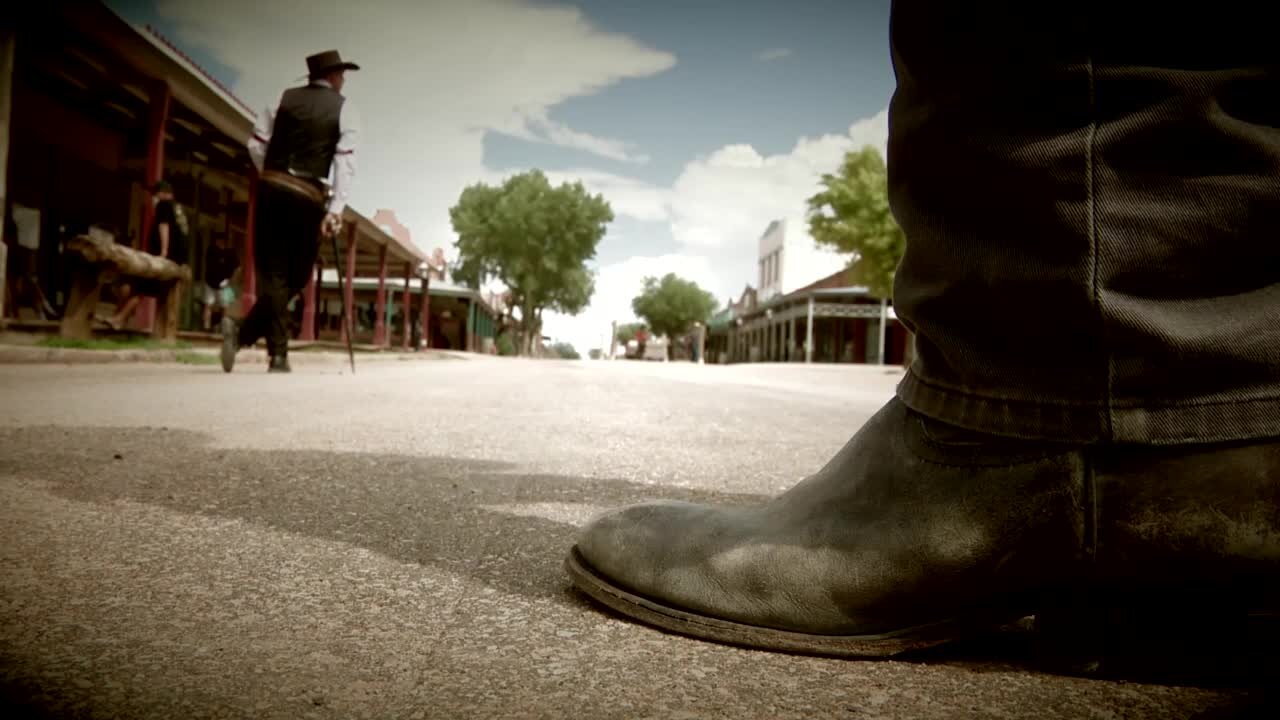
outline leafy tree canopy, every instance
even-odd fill
[[[905,250],[905,235],[894,218],[889,206],[886,165],[878,150],[870,145],[860,150],[847,153],[838,172],[821,176],[822,190],[808,200],[808,218],[810,233],[818,245],[855,255],[856,259],[851,269],[851,281],[868,287],[872,294],[881,298],[891,299],[895,272]]]
[[[642,292],[632,300],[633,311],[657,334],[673,340],[687,332],[697,323],[705,324],[717,306],[716,298],[693,282],[669,273],[662,278],[645,277]]]
[[[575,316],[588,306],[594,290],[594,276],[585,263],[595,256],[596,249],[614,215],[608,202],[601,195],[590,195],[579,181],[553,187],[542,172],[535,170],[510,177],[497,188],[477,183],[464,189],[457,204],[449,210],[452,224],[457,236],[458,259],[453,275],[461,283],[477,288],[489,278],[496,278],[509,288],[512,306],[520,308],[521,353],[530,355],[541,326],[542,312],[547,309]]]

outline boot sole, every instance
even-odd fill
[[[1273,610],[1248,612],[1195,602],[1187,605],[1170,601],[1177,594],[1123,599],[1120,610],[1096,598],[1077,598],[1084,604],[1036,610],[1034,644],[1026,659],[1043,671],[1080,677],[1166,682],[1202,682],[1235,684],[1280,681],[1280,659],[1273,650],[1280,642],[1280,614]],[[851,635],[816,635],[737,623],[670,606],[620,588],[593,570],[574,546],[564,563],[573,584],[595,601],[624,616],[676,634],[735,646],[808,655],[863,659],[888,658],[978,637],[1033,613],[1027,612],[991,613],[983,617],[943,621],[879,634]]]
[[[574,546],[565,561],[565,568],[574,584],[591,598],[621,614],[649,625],[682,635],[737,646],[802,654],[856,658],[887,658],[948,643],[986,631],[1001,624],[1002,620],[986,619],[979,621],[944,621],[911,627],[880,634],[850,635],[817,635],[744,624],[687,611],[634,594],[615,585],[592,569]],[[1018,619],[1026,613],[1009,613],[1002,616],[1006,622]]]

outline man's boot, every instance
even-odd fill
[[[283,354],[270,356],[268,371],[270,373],[291,373],[291,368],[288,362],[287,355]]]
[[[1080,446],[1007,439],[954,428],[925,418],[894,399],[875,415],[823,469],[764,506],[746,510],[661,501],[628,507],[598,518],[582,532],[565,565],[575,584],[596,600],[628,616],[676,633],[751,647],[842,656],[889,656],[957,639],[1040,612],[1058,628],[1088,625],[1103,607],[1141,613],[1188,603],[1183,623],[1165,629],[1173,637],[1213,619],[1196,614],[1209,607],[1218,616],[1275,611],[1280,587],[1280,441],[1172,448]],[[1077,647],[1083,665],[1096,647]]]

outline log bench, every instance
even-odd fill
[[[191,268],[160,257],[116,243],[109,235],[78,235],[65,244],[64,254],[71,277],[70,293],[60,327],[60,335],[65,338],[88,339],[92,337],[91,323],[103,288],[117,281],[127,281],[135,295],[156,298],[157,302],[152,338],[168,341],[176,340],[178,327],[178,313],[183,290],[192,279]]]

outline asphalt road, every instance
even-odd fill
[[[954,718],[977,717],[1094,718],[1229,716],[1257,701],[1249,689],[1108,682],[1036,673],[1016,639],[1001,639],[909,661],[848,661],[770,654],[670,636],[603,613],[571,591],[560,564],[578,526],[606,508],[655,497],[735,503],[759,502],[816,469],[889,397],[900,373],[875,367],[712,366],[481,359],[366,364],[352,377],[339,362],[298,364],[292,376],[267,376],[257,364],[227,376],[214,366],[0,366],[0,687],[5,701],[32,716],[151,718]]]

